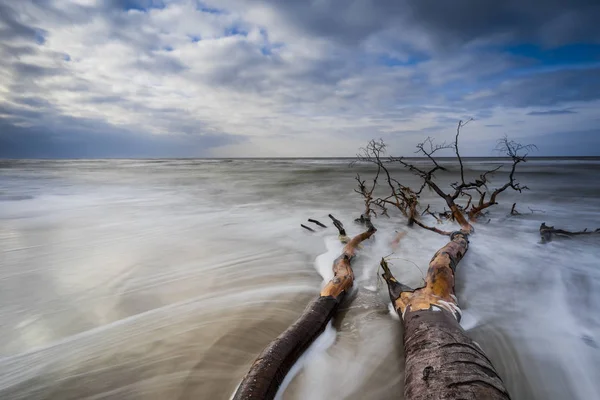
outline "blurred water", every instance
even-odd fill
[[[0,399],[228,399],[260,350],[296,319],[319,289],[339,248],[333,228],[311,235],[298,226],[310,216],[325,222],[330,211],[346,224],[351,235],[361,230],[350,222],[362,211],[360,200],[353,191],[355,172],[368,176],[368,166],[349,167],[346,160],[101,160],[93,161],[3,161],[0,167]],[[600,161],[534,160],[524,165],[518,177],[532,189],[522,194],[505,193],[489,217],[489,224],[479,225],[458,272],[457,294],[464,313],[463,325],[492,358],[514,399],[600,399],[600,267],[600,238],[586,237],[540,245],[537,229],[542,221],[566,229],[600,227]],[[354,263],[356,286],[325,339],[307,356],[282,395],[282,399],[402,399],[403,359],[400,323],[389,312],[386,290],[377,279],[378,258],[391,252],[387,245],[397,229],[408,231],[393,259],[393,272],[409,285],[418,286],[430,258],[446,239],[429,232],[406,228],[401,220],[376,219],[379,232]],[[499,160],[469,160],[470,173],[481,172]],[[402,182],[416,184],[415,178],[400,170],[394,172]],[[523,216],[507,217],[514,200]],[[428,194],[432,203],[441,206],[439,200]]]

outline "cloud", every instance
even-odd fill
[[[483,154],[491,148],[501,125],[505,133],[551,133],[570,129],[584,132],[598,125],[593,109],[600,99],[600,29],[593,16],[600,13],[595,1],[537,2],[462,0],[447,5],[427,0],[416,2],[394,0],[360,1],[325,0],[306,2],[287,0],[114,0],[42,1],[26,0],[0,5],[0,118],[4,156],[24,154],[107,156],[113,154],[165,156],[197,155],[244,156],[350,156],[371,137],[383,137],[398,151],[411,147],[423,135],[447,137],[457,120],[472,116],[481,121],[474,136],[464,135],[474,154]],[[29,153],[24,150],[30,138],[32,149]],[[542,114],[546,118],[525,118]],[[568,116],[577,112],[577,121]]]
[[[554,110],[538,111],[534,111],[527,113],[527,115],[536,116],[558,115],[571,114],[576,114],[576,112],[570,110],[564,109],[560,110]]]
[[[36,126],[17,126],[0,120],[0,158],[153,158],[164,157],[165,153],[172,157],[210,157],[212,149],[231,144],[239,143],[243,138],[223,134],[189,135],[174,134],[170,135],[151,135],[119,129],[102,123],[102,122],[68,118],[60,123],[60,127]]]
[[[600,130],[596,129],[582,131],[559,131],[546,135],[539,135],[533,139],[538,148],[535,155],[556,156],[598,156],[597,148],[600,148]]]
[[[357,45],[364,40],[385,30],[393,29],[399,33],[398,41],[409,42],[414,46],[426,44],[440,49],[450,46],[455,48],[466,43],[505,39],[514,41],[541,43],[545,45],[562,45],[575,42],[600,41],[600,28],[595,21],[600,12],[600,6],[593,0],[556,1],[532,0],[525,3],[517,0],[496,1],[486,0],[459,0],[451,2],[441,2],[434,0],[409,1],[403,0],[356,1],[336,0],[324,0],[307,3],[294,0],[207,0],[208,4],[223,5],[244,10],[255,22],[272,25],[284,36],[285,32],[331,39],[344,44]]]

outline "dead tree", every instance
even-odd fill
[[[582,231],[569,231],[561,229],[555,229],[554,226],[548,226],[544,223],[542,223],[539,229],[542,243],[547,243],[552,241],[554,237],[563,238],[569,238],[574,236],[587,235],[595,235],[600,234],[600,228],[593,231],[588,231],[587,228]]]
[[[462,182],[459,184],[454,184],[455,194],[454,192],[455,199],[459,196],[474,190],[481,196],[477,205],[473,204],[467,211],[470,220],[475,220],[481,215],[482,211],[492,206],[497,204],[497,196],[509,188],[518,192],[529,189],[527,186],[523,186],[515,180],[515,174],[518,164],[525,162],[528,155],[531,150],[537,149],[534,144],[525,145],[509,140],[506,136],[498,141],[496,149],[498,152],[510,157],[512,162],[511,169],[509,173],[508,182],[492,191],[487,202],[486,199],[487,192],[480,189],[488,184],[488,175],[497,171],[501,167],[488,171],[481,175],[479,179],[469,183],[465,183],[464,178],[462,174],[463,168],[461,163],[461,172]],[[458,149],[458,136],[457,134],[456,148]]]
[[[404,395],[406,399],[413,400],[439,399],[456,400],[460,399],[469,400],[487,399],[492,400],[505,400],[510,398],[505,386],[489,359],[477,343],[470,339],[460,325],[461,310],[454,292],[455,272],[458,264],[468,250],[468,231],[462,229],[451,234],[449,242],[436,252],[430,263],[424,287],[413,289],[397,281],[391,272],[385,259],[381,260],[382,276],[387,284],[390,298],[398,314],[402,320],[404,331],[404,346],[406,362]]]
[[[375,164],[377,168],[377,176],[384,173],[389,191],[382,197],[374,197],[375,184],[368,191],[369,203],[377,207],[381,214],[389,216],[388,207],[394,207],[407,217],[409,226],[415,224],[423,228],[448,236],[452,233],[425,224],[419,217],[418,209],[420,196],[425,188],[432,190],[444,200],[449,210],[437,214],[436,221],[440,218],[451,219],[468,217],[473,223],[484,214],[486,210],[497,203],[498,196],[509,188],[519,192],[529,189],[517,181],[515,175],[518,164],[525,162],[529,152],[536,149],[535,144],[523,145],[505,137],[497,141],[496,151],[508,157],[512,161],[507,181],[493,190],[488,190],[491,176],[502,168],[502,165],[487,171],[474,180],[467,180],[465,176],[465,168],[459,148],[460,130],[469,123],[470,119],[465,122],[459,121],[453,143],[436,145],[431,137],[418,144],[416,153],[426,157],[432,164],[427,168],[419,167],[409,162],[403,157],[385,156],[386,146],[382,140],[372,140],[357,154],[357,161]],[[437,152],[449,149],[453,150],[459,163],[459,172],[460,180],[450,185],[452,190],[447,193],[436,183],[435,179],[437,171],[448,171],[435,159]],[[391,176],[388,166],[393,163],[398,163],[421,178],[424,183],[416,190],[405,186]],[[421,214],[436,215],[428,207]],[[459,199],[467,198],[465,206],[460,204]],[[358,192],[366,198],[360,185]],[[456,221],[461,225],[465,221]]]
[[[388,211],[388,207],[393,207],[399,210],[408,220],[408,224],[411,225],[415,222],[417,214],[418,195],[408,187],[401,184],[400,182],[393,178],[387,166],[390,160],[385,157],[386,146],[383,140],[371,140],[357,155],[357,162],[376,164],[377,170],[372,186],[368,189],[361,178],[357,173],[358,189],[354,190],[364,198],[366,208],[371,216],[377,216],[378,212],[382,215],[389,216]],[[387,196],[374,198],[374,193],[379,177],[383,173],[385,180],[385,184],[390,191]]]
[[[354,277],[351,262],[355,257],[361,243],[371,237],[377,231],[368,218],[366,220],[367,230],[350,239],[340,221],[329,215],[340,234],[340,239],[345,245],[340,256],[333,263],[334,276],[321,291],[319,296],[309,304],[297,321],[281,334],[266,347],[254,362],[239,386],[233,399],[238,400],[258,399],[257,400],[273,399],[286,375],[297,360],[308,347],[323,331],[328,323],[335,314],[345,295],[353,285]]]
[[[349,240],[342,223],[330,215],[345,245],[341,255],[333,263],[334,278],[323,288],[318,298],[311,303],[296,322],[266,347],[253,364],[234,395],[234,399],[272,399],[292,365],[324,329],[335,313],[354,280],[351,264],[360,243],[372,236],[376,231],[370,218],[388,214],[388,208],[393,207],[407,218],[409,225],[416,225],[448,237],[450,241],[433,256],[423,288],[412,289],[398,282],[392,274],[384,259],[381,263],[391,299],[403,321],[405,331],[404,342],[406,354],[406,397],[413,400],[428,399],[509,399],[508,394],[490,362],[478,345],[471,341],[459,325],[460,311],[454,291],[455,269],[468,249],[468,237],[474,230],[465,214],[473,221],[496,202],[498,194],[509,188],[520,191],[524,189],[514,179],[515,167],[526,158],[520,152],[529,150],[530,146],[521,146],[505,138],[499,142],[514,162],[506,184],[494,190],[486,202],[488,176],[500,168],[489,170],[472,183],[465,180],[464,166],[458,148],[460,129],[467,123],[459,122],[454,143],[437,145],[429,138],[417,146],[417,151],[427,157],[433,165],[429,168],[423,169],[407,162],[404,158],[384,157],[385,145],[383,141],[371,141],[358,155],[358,161],[376,164],[377,172],[371,185],[357,175],[358,188],[356,192],[364,198],[365,209],[358,221],[364,223],[368,229]],[[420,193],[426,188],[433,189],[446,203],[450,210],[436,214],[458,222],[460,231],[450,232],[422,223],[418,210]],[[461,181],[452,185],[453,192],[445,193],[435,180],[435,172],[447,169],[437,162],[434,154],[443,149],[454,149],[459,161]],[[422,178],[424,182],[417,191],[403,185],[392,176],[387,166],[391,163],[399,163]],[[385,197],[375,197],[375,190],[382,175],[389,192]],[[459,197],[468,199],[467,206],[459,206],[456,201]],[[425,214],[437,215],[427,207]],[[478,193],[480,197],[476,205],[473,199]],[[396,243],[402,237],[401,233],[396,236]]]
[[[439,221],[438,215],[444,215],[459,224],[460,229],[453,232],[444,231],[436,227],[429,226],[416,219],[415,224],[431,231],[449,237],[449,242],[435,253],[430,263],[424,286],[413,289],[398,281],[393,275],[385,259],[381,260],[382,276],[387,284],[390,298],[403,323],[404,331],[404,346],[406,357],[405,388],[405,398],[412,400],[441,399],[453,400],[464,399],[490,399],[505,400],[510,398],[504,384],[488,358],[480,347],[468,337],[459,324],[461,313],[454,290],[456,268],[468,250],[469,236],[475,232],[471,223],[479,217],[485,209],[497,204],[497,196],[508,188],[519,191],[527,188],[517,183],[514,176],[517,165],[525,161],[526,153],[533,146],[522,146],[505,138],[499,141],[499,146],[511,157],[512,165],[507,183],[493,190],[486,202],[488,176],[497,171],[499,167],[486,172],[474,181],[466,181],[465,170],[459,150],[458,141],[461,129],[466,123],[458,123],[454,144],[435,146],[430,138],[417,146],[417,151],[426,156],[432,164],[429,168],[419,167],[402,158],[390,157],[385,160],[380,156],[373,159],[373,163],[397,162],[423,179],[420,189],[411,192],[418,197],[426,187],[431,189],[445,201],[449,211],[439,214],[434,213],[428,205],[422,213],[431,215]],[[436,161],[433,152],[452,147],[458,159],[460,171],[460,181],[453,183],[448,194],[436,183],[435,173],[445,168]],[[468,199],[465,206],[457,205],[457,200],[464,197]],[[479,200],[475,203],[472,198],[478,196]],[[407,207],[406,202],[399,207]]]

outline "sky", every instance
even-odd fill
[[[372,138],[385,140],[394,155],[414,155],[414,145],[431,135],[441,142],[452,140],[459,119],[475,118],[461,133],[461,149],[466,156],[494,156],[495,141],[504,135],[524,143],[536,143],[539,156],[600,156],[600,1],[591,0],[143,0],[0,0],[0,158],[206,157],[323,157],[352,156]]]

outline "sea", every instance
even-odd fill
[[[191,159],[111,160],[2,160],[0,168],[0,399],[74,399],[229,399],[261,349],[293,323],[332,275],[331,264],[342,248],[328,213],[343,221],[350,236],[362,230],[352,221],[364,211],[363,199],[355,192],[357,173],[369,183],[374,173],[372,164],[351,164],[351,159]],[[463,315],[461,325],[490,357],[514,400],[600,399],[600,235],[587,235],[541,243],[539,229],[541,222],[567,231],[600,228],[600,158],[532,158],[517,168],[516,178],[530,189],[520,193],[508,190],[497,197],[499,204],[477,222],[467,255],[458,265],[456,292]],[[351,293],[330,325],[294,367],[276,397],[284,400],[403,399],[404,360],[401,323],[390,309],[390,301],[378,267],[381,257],[387,257],[395,277],[412,287],[421,286],[430,258],[448,239],[424,229],[408,227],[404,218],[393,211],[372,220],[379,231],[361,250],[353,265],[356,279]],[[468,180],[502,164],[489,183],[490,190],[505,183],[510,162],[504,159],[468,158],[464,163]],[[458,179],[458,165],[454,159],[443,159],[437,178],[444,189]],[[394,178],[408,186],[419,187],[419,178],[397,165],[389,165]],[[420,203],[443,212],[443,201],[425,189]],[[406,233],[396,250],[389,245],[398,232]],[[323,222],[327,229],[306,222],[309,217]],[[446,230],[457,229],[450,221],[436,226]],[[315,232],[302,229],[301,224],[311,225]],[[513,203],[520,215],[510,213]],[[431,216],[422,219],[436,225]],[[385,185],[375,193],[385,194]]]

